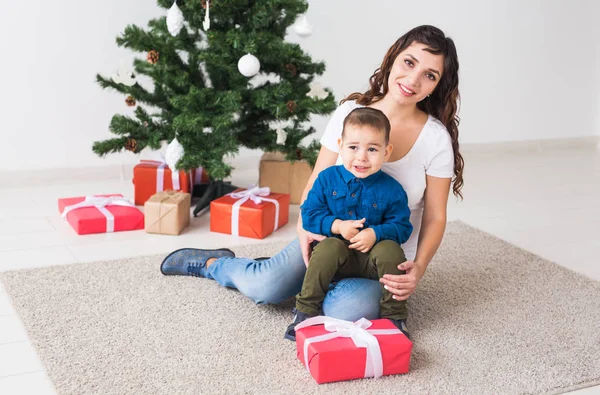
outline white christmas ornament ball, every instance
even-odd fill
[[[177,5],[177,1],[174,1],[173,5],[168,11],[166,20],[169,33],[173,36],[177,36],[183,27],[184,23],[184,17],[182,12]]]
[[[246,54],[238,60],[238,69],[242,75],[247,77],[251,77],[255,75],[259,72],[260,68],[260,63],[258,59],[254,55],[250,54]]]
[[[300,20],[296,23],[294,29],[297,34],[302,37],[306,37],[311,35],[312,33],[313,28],[312,27],[309,23],[307,19],[306,15],[303,15]]]
[[[130,87],[136,84],[136,77],[132,69],[128,68],[122,61],[121,64],[116,74],[112,76],[112,80],[116,83],[120,83]]]
[[[183,157],[184,153],[184,147],[178,142],[177,138],[174,138],[167,147],[165,154],[165,161],[171,170],[175,170],[177,162]]]

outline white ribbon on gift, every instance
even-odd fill
[[[90,207],[95,207],[105,216],[107,221],[106,230],[107,233],[114,232],[114,217],[112,213],[106,209],[106,206],[114,205],[130,207],[136,207],[130,201],[123,197],[119,196],[102,197],[98,196],[86,196],[85,200],[74,205],[66,206],[62,214],[62,218],[66,218],[67,214],[71,211],[81,208]]]
[[[164,190],[164,169],[168,166],[164,158],[158,160],[143,160],[140,162],[151,163],[155,163],[159,164],[157,171],[156,192],[160,192]],[[179,190],[181,189],[179,177],[179,171],[175,170],[176,169],[171,169],[171,175],[173,187],[173,190]]]
[[[366,361],[364,377],[371,377],[378,378],[383,375],[383,363],[381,351],[377,338],[373,335],[390,335],[402,333],[399,329],[367,330],[373,323],[365,318],[362,318],[355,322],[347,321],[325,316],[316,316],[308,319],[295,326],[295,331],[310,326],[324,324],[325,328],[329,333],[305,339],[303,350],[306,368],[310,371],[308,353],[308,348],[310,344],[341,337],[347,337],[351,338],[357,348],[366,348]]]
[[[265,201],[271,202],[275,204],[275,218],[273,231],[278,229],[280,208],[279,201],[274,199],[264,197],[270,195],[270,188],[268,187],[259,188],[257,185],[244,191],[238,192],[233,192],[228,195],[235,199],[240,199],[234,203],[232,207],[232,217],[231,221],[232,235],[239,236],[239,212],[241,205],[250,200],[256,204],[259,204]]]

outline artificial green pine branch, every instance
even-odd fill
[[[124,146],[129,138],[127,137],[123,137],[119,138],[114,138],[102,141],[94,142],[93,147],[93,152],[100,156],[104,156],[110,153],[116,153],[122,151]]]
[[[168,31],[165,16],[149,21],[147,29],[129,24],[117,39],[117,44],[141,55],[133,63],[136,77],[147,76],[152,82],[151,87],[143,86],[142,82],[130,87],[115,83],[109,78],[97,76],[98,84],[104,88],[110,88],[122,94],[133,96],[137,102],[134,118],[116,114],[110,122],[110,131],[119,137],[94,143],[93,151],[100,155],[125,149],[138,153],[144,147],[158,149],[164,141],[170,142],[176,135],[186,153],[177,165],[188,170],[202,165],[214,179],[219,180],[229,176],[233,168],[224,161],[238,152],[240,145],[267,151],[283,151],[289,159],[305,159],[313,161],[320,146],[315,141],[302,144],[315,131],[307,124],[312,114],[328,114],[336,108],[333,95],[321,100],[307,97],[310,83],[326,69],[324,63],[314,61],[302,49],[300,45],[284,41],[289,27],[308,7],[307,0],[210,0],[211,28],[206,32],[202,27],[206,11],[201,7],[201,0],[177,0],[186,22],[184,28],[174,37]],[[249,52],[259,59],[261,66],[260,74],[275,77],[274,81],[259,84],[253,83],[238,71],[238,60]],[[286,122],[287,139],[284,145],[277,144],[276,124]],[[158,5],[166,11],[173,5],[173,0],[157,0]]]

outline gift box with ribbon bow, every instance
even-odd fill
[[[271,193],[269,187],[265,188],[254,187],[246,190],[240,189],[210,202],[210,231],[260,239],[263,239],[288,222],[289,214],[290,194]]]
[[[355,322],[346,321],[324,316],[310,318],[302,322],[295,327],[296,333],[297,356],[318,383],[323,383],[373,377],[377,378],[384,375],[403,374],[409,371],[410,358],[412,349],[412,342],[390,321],[386,319],[370,320],[363,318]]]
[[[62,198],[58,200],[59,211],[78,234],[106,233],[131,230],[144,229],[144,215],[140,210],[136,208],[132,202],[126,199],[121,195],[98,195],[94,196],[90,196],[70,198]]]
[[[209,178],[205,171],[201,168],[196,169],[186,172],[182,170],[177,172],[172,172],[165,162],[160,160],[142,160],[133,168],[134,200],[136,205],[143,205],[151,197],[158,192],[169,190],[182,191],[188,193],[193,190],[194,185],[209,182]]]
[[[189,193],[170,191],[162,191],[152,196],[144,205],[145,225],[145,229],[147,233],[178,235],[190,223],[190,210],[191,196]]]

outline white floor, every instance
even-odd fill
[[[528,149],[515,153],[502,150],[466,154],[464,202],[458,204],[452,199],[449,210],[449,220],[457,219],[488,232],[550,260],[600,281],[600,153],[595,148],[546,148],[542,150]],[[208,214],[193,219],[190,227],[179,237],[151,235],[141,231],[79,236],[57,214],[57,198],[102,193],[121,193],[132,198],[132,183],[116,175],[114,180],[92,181],[86,178],[74,179],[69,183],[0,189],[0,271],[112,259],[147,254],[165,253],[184,246],[222,246],[260,242],[256,240],[211,233],[208,229]],[[55,394],[54,389],[4,289],[0,286],[0,394]],[[294,234],[298,208],[291,207],[291,223],[261,242],[267,242],[290,238]],[[243,187],[257,179],[257,171],[247,170],[234,174],[234,183]],[[599,386],[574,392],[578,394],[600,394]]]

